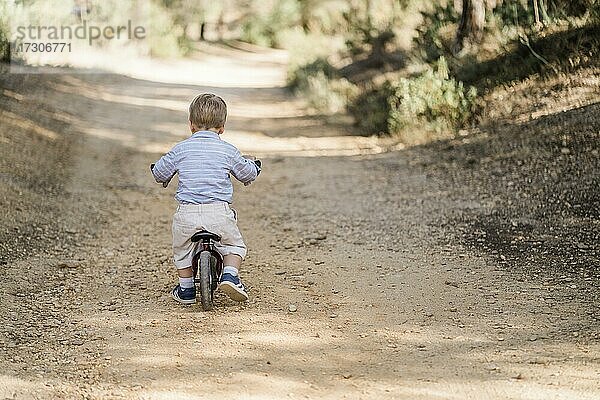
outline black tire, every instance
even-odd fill
[[[204,311],[208,311],[212,310],[213,306],[212,278],[210,261],[211,257],[211,253],[208,251],[203,251],[200,255],[198,262],[198,268],[199,284],[201,303],[202,307]]]

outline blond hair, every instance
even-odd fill
[[[222,98],[216,95],[208,93],[204,93],[195,97],[191,103],[189,109],[189,119],[196,129],[202,130],[207,129],[220,128],[224,127],[227,115],[227,108],[226,104]]]

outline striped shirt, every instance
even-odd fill
[[[232,203],[233,186],[230,178],[230,174],[243,183],[248,184],[257,178],[260,169],[254,162],[243,157],[236,147],[222,140],[217,133],[210,131],[197,131],[189,138],[177,144],[166,154],[157,161],[152,171],[157,182],[168,182],[177,172],[179,176],[179,181],[175,199],[181,204],[202,204],[220,202]]]

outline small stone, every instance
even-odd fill
[[[288,311],[291,312],[296,312],[297,310],[297,306],[294,304],[289,304],[288,307]]]
[[[77,266],[78,266],[76,262],[71,260],[64,260],[66,261],[59,262],[57,266],[60,268],[65,268],[70,269],[77,268]]]

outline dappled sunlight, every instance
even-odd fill
[[[488,380],[446,380],[438,382],[404,381],[402,387],[393,392],[398,396],[413,400],[421,399],[432,400],[454,400],[473,399],[494,398],[501,396],[506,399],[548,400],[553,399],[576,400],[596,400],[595,394],[572,390],[568,388],[551,386],[513,379],[492,379]]]
[[[112,357],[106,368],[112,374],[122,374],[141,386],[134,391],[141,398],[156,399],[184,397],[195,398],[205,384],[217,385],[220,398],[224,395],[252,399],[276,399],[285,396],[303,396],[333,399],[356,395],[358,390],[366,398],[448,399],[476,398],[478,393],[503,393],[516,398],[526,392],[529,399],[594,399],[591,395],[586,397],[585,388],[592,390],[597,377],[597,346],[579,348],[568,342],[552,341],[528,341],[528,333],[537,331],[533,325],[519,328],[519,337],[514,337],[514,346],[502,344],[481,331],[434,325],[397,324],[397,319],[393,317],[382,327],[363,335],[353,329],[341,330],[331,326],[331,319],[319,313],[310,313],[306,315],[267,312],[251,307],[232,313],[225,308],[221,311],[206,313],[200,312],[197,305],[165,314],[158,309],[153,312],[134,315],[128,313],[116,319],[107,313],[86,316],[84,323],[104,327],[109,319],[111,330],[104,332],[105,353]],[[560,385],[561,379],[568,379],[578,382],[579,392]],[[529,382],[528,377],[534,373],[540,380],[557,384]],[[161,337],[156,336],[159,327],[168,322],[168,326]],[[517,348],[524,350],[527,356],[512,351]],[[454,366],[450,372],[446,367],[449,359]],[[239,323],[250,318],[251,326]],[[586,361],[571,364],[570,359]],[[215,370],[228,372],[216,375]]]
[[[284,103],[275,100],[271,101],[262,101],[258,102],[251,99],[246,99],[246,101],[239,101],[233,100],[229,106],[228,115],[229,118],[241,118],[260,119],[264,118],[271,119],[286,118],[301,117],[305,115],[306,111],[300,108],[298,104],[294,104],[294,102]]]
[[[325,156],[349,156],[365,154],[375,154],[390,150],[390,144],[376,137],[339,136],[329,137],[324,136],[315,138],[303,137],[282,138],[276,137],[271,137],[259,132],[245,131],[235,131],[229,130],[227,134],[227,140],[244,152],[252,153],[261,156],[269,156],[278,155],[312,157]],[[404,146],[395,145],[393,149],[399,149]]]
[[[92,81],[76,75],[61,75],[59,79],[49,83],[54,90],[74,99],[82,99],[89,104],[93,103],[102,105],[97,111],[98,116],[93,125],[89,124],[86,117],[87,110],[71,110],[80,131],[98,139],[116,142],[125,147],[148,153],[166,153],[175,143],[188,137],[187,116],[189,102],[194,95],[208,90],[213,91],[215,87],[194,87],[192,82],[185,81],[185,85],[162,83],[150,76],[146,82],[122,77],[120,84],[110,83],[101,76]],[[332,131],[330,135],[324,130],[324,122],[317,117],[307,117],[305,109],[299,100],[286,97],[283,91],[272,91],[273,85],[265,93],[253,86],[247,89],[240,85],[231,90],[225,88],[225,96],[228,100],[228,121],[223,139],[235,145],[244,153],[249,153],[261,157],[277,157],[281,156],[302,157],[349,156],[376,154],[404,147],[391,139],[350,135],[342,131]],[[254,69],[253,64],[237,64],[235,68],[240,68],[240,74],[247,75]],[[134,112],[148,123],[143,125],[134,124],[131,116]],[[119,115],[107,111],[114,106],[121,108]],[[142,90],[136,90],[139,83],[143,83]],[[194,62],[206,65],[204,60]],[[243,96],[239,90],[248,90]],[[275,70],[281,69],[268,65]]]
[[[248,52],[249,58],[244,57],[242,61],[233,59],[227,55],[206,54],[197,59],[180,59],[168,60],[128,55],[117,52],[98,51],[91,49],[85,53],[62,61],[57,59],[58,64],[65,64],[75,68],[81,68],[114,73],[140,79],[163,83],[212,86],[218,88],[261,88],[284,87],[286,79],[285,69],[271,63],[263,62],[264,57],[254,57]],[[281,54],[274,49],[273,53]],[[115,59],[120,59],[116,64]]]
[[[228,130],[222,139],[234,145],[243,153],[252,154],[259,157],[287,156],[294,157],[352,156],[359,155],[375,154],[404,148],[403,145],[380,139],[375,137],[339,136],[312,138],[314,137],[272,137],[260,132],[233,130]],[[127,146],[133,146],[139,150],[154,153],[167,153],[176,142],[134,143],[132,136],[120,141]],[[107,134],[106,137],[111,137],[116,140],[120,140],[114,135]]]
[[[0,3],[0,168],[2,216],[0,268],[0,399],[284,400],[599,400],[600,354],[597,284],[597,183],[599,87],[597,25],[600,8],[586,4],[577,15],[566,0],[522,2],[512,11],[508,2],[458,1],[236,1],[231,2],[95,0],[10,0]],[[179,223],[194,231],[207,230],[221,235],[221,245],[231,244],[221,219],[238,225],[249,253],[240,266],[230,254],[208,271],[198,252],[217,244],[197,241],[185,257]],[[198,129],[219,130],[222,140],[263,161],[260,178],[249,161],[245,188],[223,143],[189,132]],[[192,146],[162,160],[174,179],[169,185],[157,183],[149,166],[183,140]],[[235,264],[249,297],[238,303],[224,280]],[[74,30],[91,34],[84,47],[56,42],[49,36]],[[226,203],[217,214],[208,216],[205,207],[181,207],[179,203],[215,203]],[[144,31],[143,37],[113,38],[114,26]],[[190,103],[206,92],[221,98]]]
[[[189,101],[179,101],[157,98],[146,98],[131,96],[115,94],[97,87],[78,83],[79,79],[71,77],[64,78],[70,85],[55,83],[50,84],[56,90],[63,93],[80,95],[91,100],[101,100],[109,102],[130,105],[159,108],[174,111],[185,111],[189,105]]]
[[[36,386],[33,382],[26,380],[13,376],[2,374],[0,377],[0,396],[4,399],[14,398],[14,395],[20,391],[27,390],[32,390]]]
[[[7,124],[15,128],[23,129],[27,131],[35,133],[35,134],[46,138],[51,140],[55,140],[59,137],[57,133],[51,130],[41,126],[34,122],[28,119],[24,119],[23,117],[13,113],[9,111],[3,110],[0,114],[3,123]]]

